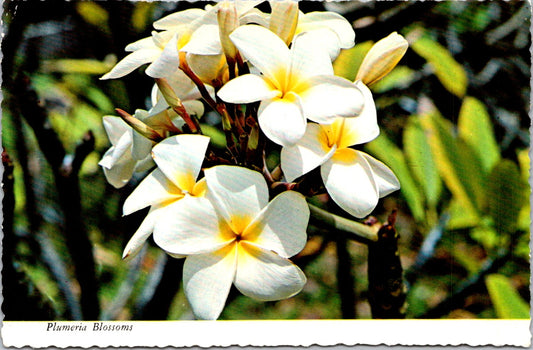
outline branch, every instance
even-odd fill
[[[328,212],[309,203],[308,204],[311,214],[311,218],[310,222],[314,225],[321,227],[326,226],[347,234],[348,234],[348,238],[364,244],[368,244],[372,242],[376,242],[378,240],[377,229],[373,227],[347,219]]]
[[[63,211],[65,219],[65,239],[74,267],[75,275],[80,285],[81,292],[80,301],[84,319],[97,319],[100,308],[97,293],[98,289],[92,245],[82,218],[81,197],[78,179],[78,170],[86,156],[91,152],[94,146],[94,138],[90,132],[86,134],[83,141],[77,148],[74,156],[68,158],[64,148],[56,133],[47,121],[47,112],[39,103],[37,95],[31,86],[29,78],[25,76],[19,76],[15,79],[14,94],[21,114],[33,130],[42,153],[50,165],[53,173],[59,199],[59,203]]]

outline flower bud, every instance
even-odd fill
[[[297,27],[299,11],[298,6],[298,2],[293,0],[276,0],[271,2],[272,11],[270,19],[269,29],[276,34],[288,45],[290,44],[294,36]]]
[[[117,108],[116,111],[123,120],[136,131],[140,134],[149,139],[153,141],[159,141],[163,138],[157,131],[150,127],[140,120],[132,116],[128,113],[121,109]]]
[[[230,41],[229,35],[239,26],[239,22],[237,13],[234,2],[229,1],[223,1],[220,5],[217,14],[218,22],[219,26],[220,40],[225,56],[231,58],[236,58],[237,50],[234,44]]]
[[[355,80],[361,80],[366,86],[374,83],[381,79],[393,69],[404,55],[408,47],[408,43],[403,36],[393,31],[389,36],[380,40],[374,44],[365,57],[360,67]]]

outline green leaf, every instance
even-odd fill
[[[454,198],[449,203],[448,210],[450,218],[446,226],[448,230],[460,229],[476,227],[480,221],[479,215],[477,213],[473,208],[465,206],[458,200]]]
[[[405,66],[397,66],[388,74],[372,86],[372,92],[382,93],[395,88],[405,88],[409,86],[413,80],[415,76],[415,71]]]
[[[356,45],[352,48],[348,50],[342,50],[336,60],[334,61],[333,66],[335,74],[336,75],[343,77],[351,81],[354,81],[360,66],[366,54],[374,44],[372,41],[367,41]]]
[[[46,60],[42,63],[41,70],[47,73],[57,72],[60,73],[78,73],[85,74],[102,75],[110,71],[116,63],[116,57],[113,55],[109,55],[102,61],[94,59],[64,59]]]
[[[211,138],[210,142],[216,147],[221,148],[225,148],[226,146],[226,139],[224,133],[219,129],[215,127],[208,124],[201,124],[200,126],[203,133]]]
[[[467,75],[464,69],[443,46],[430,38],[426,34],[422,33],[419,38],[410,43],[410,48],[423,58],[433,67],[434,73],[446,89],[453,94],[459,97],[463,97],[466,92],[468,81]],[[418,34],[417,32],[413,36]]]
[[[401,187],[400,189],[416,221],[421,222],[425,220],[424,199],[420,189],[410,173],[403,152],[382,132],[379,137],[367,144],[366,143],[365,149],[390,167],[400,181]]]
[[[481,213],[485,203],[485,190],[486,176],[480,163],[473,150],[462,140],[456,137],[453,133],[453,125],[448,121],[441,117],[436,113],[430,113],[423,116],[420,120],[427,135],[431,150],[438,167],[440,175],[443,180],[454,196],[459,202],[462,207],[470,213]]]
[[[464,100],[460,110],[458,122],[459,135],[476,153],[481,162],[484,169],[488,172],[500,159],[500,153],[498,145],[495,138],[491,120],[484,105],[479,101],[472,97],[466,97]]]
[[[517,228],[517,223],[521,209],[526,203],[526,198],[525,194],[526,186],[522,183],[520,173],[516,164],[509,160],[503,158],[494,168],[490,174],[487,188],[488,208],[489,215],[493,218],[497,232],[511,233]]]
[[[131,20],[133,28],[138,32],[141,32],[146,29],[148,25],[152,22],[152,14],[155,8],[155,3],[151,2],[138,1],[140,2],[135,2],[135,6],[132,15]]]
[[[530,318],[529,304],[524,301],[516,290],[512,285],[509,279],[505,276],[497,274],[486,275],[485,281],[489,294],[497,315],[501,319],[526,319]]]
[[[98,28],[105,30],[108,28],[108,23],[109,15],[107,11],[103,7],[98,4],[94,2],[83,1],[76,3],[76,7],[77,11],[84,20],[88,23]]]
[[[470,231],[470,237],[480,243],[486,251],[490,251],[498,247],[501,241],[498,233],[492,226],[488,225],[482,225],[475,227]]]
[[[415,180],[420,184],[427,202],[430,207],[435,208],[439,200],[442,189],[442,183],[437,166],[433,157],[424,131],[420,123],[418,116],[412,116],[408,121],[403,134],[403,141],[404,149],[407,161]]]

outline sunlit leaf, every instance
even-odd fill
[[[116,56],[112,55],[107,55],[103,61],[101,61],[94,59],[63,59],[47,60],[43,61],[41,68],[43,72],[51,73],[55,72],[60,73],[76,73],[87,74],[102,75],[108,72],[116,63]]]
[[[530,164],[529,149],[522,149],[517,152],[517,156],[519,164],[521,175],[524,181],[528,182],[530,170]]]
[[[413,80],[415,75],[415,71],[405,66],[396,66],[389,74],[384,77],[379,81],[372,86],[371,90],[374,92],[382,93],[395,88],[405,88],[409,86]]]
[[[480,213],[485,203],[485,191],[486,175],[478,159],[471,148],[462,140],[456,137],[453,133],[453,127],[451,123],[435,113],[428,113],[420,119],[427,135],[431,150],[438,167],[441,177],[454,196],[469,213]]]
[[[493,274],[486,276],[485,281],[489,294],[497,315],[501,319],[527,319],[530,317],[529,306],[520,296],[507,277],[499,274]]]
[[[426,200],[429,206],[434,208],[437,204],[442,190],[442,182],[435,161],[433,157],[424,131],[417,116],[413,116],[409,120],[404,130],[403,138],[403,142],[407,163],[415,179],[420,185],[425,195]]]
[[[215,127],[208,124],[201,124],[201,129],[204,135],[211,137],[210,141],[213,145],[219,148],[223,148],[226,147],[226,139],[224,133],[219,129]]]
[[[135,6],[132,14],[131,21],[134,29],[138,32],[145,30],[148,25],[152,20],[152,13],[155,6],[155,2],[150,2],[138,1],[140,2],[135,2]]]
[[[441,45],[427,36],[422,34],[414,41],[410,43],[410,48],[427,61],[434,68],[434,73],[446,89],[458,97],[463,97],[466,92],[468,81],[467,75],[464,69],[453,57],[446,48]]]
[[[365,148],[368,152],[374,155],[391,168],[399,180],[401,185],[401,191],[406,200],[409,207],[416,221],[423,221],[425,217],[423,194],[410,172],[405,158],[401,150],[382,132],[379,137],[366,145]]]
[[[500,160],[500,152],[494,135],[494,131],[492,126],[490,117],[484,105],[479,101],[472,97],[466,97],[464,100],[460,110],[458,122],[459,135],[476,153],[481,162],[484,169],[488,171]]]
[[[88,23],[94,26],[102,29],[107,28],[109,16],[108,12],[101,6],[98,3],[86,1],[81,1],[76,3],[76,7],[77,11],[84,20]]]
[[[500,238],[498,232],[490,225],[481,225],[473,228],[470,232],[470,237],[477,241],[481,243],[485,250],[489,251],[497,247],[500,242]]]
[[[448,207],[448,211],[450,218],[446,226],[447,229],[460,229],[476,227],[479,223],[480,219],[478,214],[473,207],[469,207],[464,205],[458,200],[454,198],[450,202]]]
[[[510,160],[504,159],[496,165],[490,174],[487,188],[488,208],[488,213],[493,219],[498,232],[511,232],[515,230],[517,225],[517,221],[522,207],[526,202],[525,190],[526,188],[521,179],[520,173],[516,164]]]
[[[341,52],[333,64],[334,71],[336,75],[343,77],[351,81],[354,81],[360,66],[366,53],[369,51],[373,44],[373,41],[365,41],[367,42],[360,43],[356,45],[352,48],[348,50],[342,50]]]

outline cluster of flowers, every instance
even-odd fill
[[[302,271],[288,259],[301,251],[306,244],[309,210],[305,197],[326,192],[345,211],[358,218],[365,217],[374,209],[380,198],[399,188],[399,182],[389,168],[370,156],[350,147],[373,140],[379,133],[375,106],[369,86],[394,68],[407,48],[407,41],[395,33],[377,43],[365,57],[355,83],[334,75],[332,63],[341,50],[354,46],[355,33],[349,22],[340,15],[330,12],[301,13],[295,0],[270,1],[271,13],[264,13],[255,7],[260,1],[226,1],[201,9],[191,9],[171,14],[155,22],[153,35],[126,46],[130,53],[101,79],[119,78],[146,64],[146,74],[155,79],[150,110],[138,110],[132,115],[117,108],[119,116],[104,116],[104,125],[112,145],[100,162],[108,181],[117,188],[124,186],[135,172],[143,172],[155,167],[127,198],[123,208],[124,216],[150,206],[148,214],[125,248],[124,259],[136,255],[152,233],[156,244],[172,257],[185,258],[183,276],[185,292],[196,318],[217,319],[222,311],[232,283],[244,295],[260,300],[279,300],[293,296],[303,288],[306,278]],[[210,146],[210,138],[203,134],[199,118],[204,112],[204,103],[219,114],[226,141],[225,151]],[[266,166],[265,152],[281,147],[280,165],[271,170]]]

